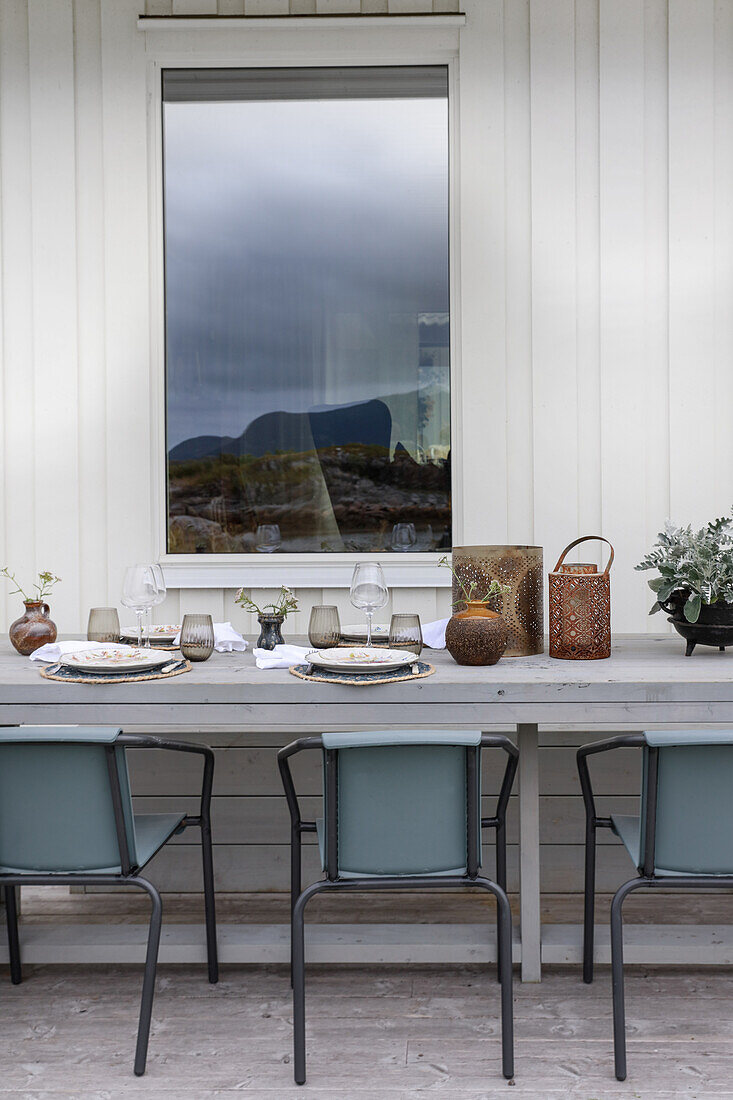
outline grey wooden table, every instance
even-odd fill
[[[251,653],[215,655],[208,662],[193,666],[191,673],[168,680],[120,685],[75,685],[41,679],[37,665],[16,655],[5,638],[0,641],[0,724],[33,723],[110,723],[153,730],[157,728],[267,730],[296,734],[331,729],[401,727],[516,728],[520,754],[519,787],[520,822],[521,960],[523,981],[538,981],[541,973],[542,946],[540,920],[538,725],[593,730],[605,727],[643,729],[653,726],[719,724],[733,725],[733,664],[730,656],[703,648],[687,659],[677,636],[617,636],[610,659],[596,662],[560,662],[545,656],[505,659],[491,668],[458,667],[446,652],[426,651],[425,657],[435,665],[436,675],[410,683],[361,687],[308,683],[283,670],[257,671]],[[565,959],[563,944],[558,943],[553,959]]]

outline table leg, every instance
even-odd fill
[[[518,724],[517,728],[519,755],[519,800],[520,846],[519,852],[520,880],[521,978],[523,982],[539,982],[541,978],[540,860],[539,823],[539,781],[538,728],[536,724]]]

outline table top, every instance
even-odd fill
[[[733,723],[733,654],[700,646],[690,658],[684,657],[684,642],[675,635],[617,635],[610,659],[595,661],[559,661],[545,654],[526,658],[504,658],[495,666],[458,666],[446,651],[423,650],[422,658],[435,666],[435,675],[410,682],[362,686],[307,682],[283,670],[257,670],[251,651],[213,655],[208,661],[193,665],[190,673],[169,679],[121,684],[76,684],[44,680],[39,673],[39,664],[17,655],[5,637],[0,640],[0,722],[142,722],[148,725],[233,723],[243,728],[261,728],[265,722],[288,729],[341,727],[345,723],[423,725],[445,724],[490,726],[519,723],[634,726],[642,729],[651,724]],[[287,638],[297,644],[307,644],[305,638]]]

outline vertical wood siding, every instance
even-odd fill
[[[472,27],[483,26],[484,74],[463,84],[461,127],[485,126],[486,184],[461,211],[464,267],[473,270],[476,251],[497,257],[486,283],[486,319],[463,332],[463,429],[482,443],[464,479],[465,536],[541,542],[549,560],[576,534],[600,530],[616,543],[619,560],[612,583],[615,630],[659,629],[660,620],[648,620],[645,578],[631,569],[668,514],[698,523],[733,502],[733,312],[733,8],[728,0],[472,0],[460,6]],[[0,300],[2,375],[0,510],[0,557],[25,576],[50,567],[64,577],[52,600],[62,630],[83,629],[89,605],[117,601],[123,566],[153,554],[147,139],[144,35],[135,28],[140,0],[5,0],[0,6]],[[442,12],[459,10],[450,0],[146,0],[148,15],[220,15]],[[162,619],[205,607],[247,629],[252,621],[233,606],[233,592],[181,590],[156,612]],[[392,597],[395,608],[419,605],[425,616],[447,612],[447,593],[401,590]],[[304,628],[311,602],[332,599],[352,618],[344,590],[308,589],[297,625]],[[6,625],[19,605],[0,584],[0,616]],[[464,32],[466,51],[479,40]]]

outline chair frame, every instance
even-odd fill
[[[497,899],[497,967],[501,990],[502,1037],[502,1072],[508,1080],[514,1076],[513,1045],[512,959],[512,931],[511,912],[506,892],[506,813],[520,754],[509,738],[500,734],[482,733],[479,745],[466,747],[467,822],[467,874],[454,876],[356,876],[343,879],[338,877],[338,781],[336,763],[339,750],[324,748],[321,735],[300,738],[278,751],[278,763],[291,819],[291,978],[294,1012],[294,1079],[297,1084],[304,1084],[306,1079],[305,1024],[305,971],[304,918],[307,904],[317,893],[339,891],[456,889],[474,887],[490,892]],[[316,832],[316,821],[303,821],[288,759],[303,750],[320,749],[324,751],[327,818],[326,839],[326,877],[302,889],[302,835]],[[494,816],[482,819],[475,795],[479,748],[499,748],[507,753],[508,759]],[[496,832],[496,881],[479,876],[480,858],[478,831],[479,820],[482,828],[494,828]]]
[[[625,1003],[623,961],[623,904],[627,896],[636,890],[661,888],[689,890],[733,887],[733,875],[660,875],[655,872],[658,767],[659,749],[648,744],[643,734],[636,733],[617,736],[581,747],[577,752],[577,763],[586,816],[583,962],[583,981],[589,985],[593,979],[594,949],[594,917],[596,850],[596,828],[614,828],[611,818],[597,817],[588,764],[588,756],[624,747],[647,748],[648,754],[645,794],[646,806],[643,863],[637,868],[638,876],[620,885],[612,900],[610,918],[614,1046],[615,1077],[622,1082],[627,1076],[625,1028]]]
[[[147,893],[151,901],[151,909],[134,1067],[135,1075],[140,1076],[145,1073],[162,919],[162,903],[157,887],[138,874],[174,835],[191,826],[200,827],[201,837],[206,927],[208,978],[211,984],[218,982],[218,962],[210,807],[213,782],[214,752],[208,747],[145,735],[121,733],[111,744],[104,745],[120,860],[120,873],[110,874],[87,872],[51,873],[36,872],[0,874],[0,883],[5,897],[11,982],[16,985],[22,981],[21,959],[16,898],[16,888],[25,885],[118,885],[135,887]],[[199,814],[186,816],[140,867],[131,862],[123,809],[118,759],[115,749],[119,748],[150,748],[199,754],[204,758],[202,787]],[[49,743],[26,741],[27,745]]]

